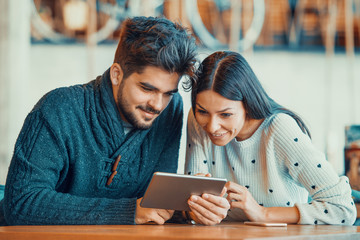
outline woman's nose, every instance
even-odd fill
[[[220,125],[218,121],[215,117],[211,117],[213,118],[210,118],[208,123],[207,124],[206,128],[208,132],[213,133],[215,133],[220,127]]]

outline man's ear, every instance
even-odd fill
[[[121,66],[117,63],[113,63],[110,69],[110,78],[113,86],[119,86],[123,78],[123,72]]]

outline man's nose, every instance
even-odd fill
[[[154,110],[158,111],[162,111],[164,104],[164,100],[162,94],[154,94],[151,98],[149,102],[148,101],[149,106],[151,106]]]

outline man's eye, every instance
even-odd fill
[[[142,86],[141,87],[142,89],[147,92],[150,92],[152,89]]]

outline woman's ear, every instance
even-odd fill
[[[110,69],[110,78],[113,86],[119,86],[123,78],[123,72],[121,67],[120,64],[116,63],[113,63]]]

